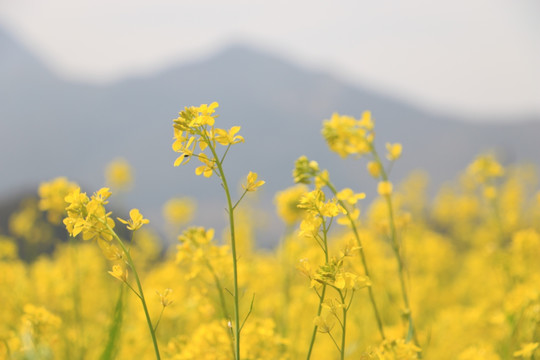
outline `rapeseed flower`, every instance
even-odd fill
[[[129,215],[130,215],[130,219],[126,220],[120,219],[122,218],[117,218],[119,221],[127,225],[127,229],[133,231],[135,231],[141,228],[143,224],[148,224],[149,220],[148,219],[144,219],[143,216],[138,209],[134,208],[135,209],[130,210]]]
[[[258,174],[250,171],[248,175],[247,174],[247,179],[246,184],[242,184],[242,188],[246,191],[254,191],[259,187],[266,183],[262,180],[257,180],[258,176]]]

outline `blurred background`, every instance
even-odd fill
[[[194,223],[219,228],[225,226],[225,198],[216,178],[207,179],[195,176],[193,163],[174,169],[172,121],[184,107],[218,101],[219,127],[241,126],[246,142],[232,148],[225,165],[233,184],[238,184],[252,170],[267,182],[261,192],[249,199],[260,221],[259,237],[264,245],[276,244],[283,227],[274,214],[273,199],[276,192],[293,184],[291,174],[295,159],[304,154],[329,170],[337,186],[368,192],[367,204],[374,198],[375,182],[367,176],[364,162],[352,159],[343,160],[330,152],[320,134],[321,123],[335,112],[360,117],[364,110],[371,110],[376,121],[377,145],[382,149],[386,142],[401,142],[405,151],[390,175],[397,183],[418,168],[428,173],[430,192],[452,179],[480,152],[493,151],[503,163],[540,163],[540,3],[533,0],[514,2],[493,0],[438,2],[415,0],[399,3],[388,1],[272,1],[154,1],[52,0],[48,1],[4,0],[0,2],[0,170],[0,231],[7,231],[9,213],[24,197],[35,196],[39,183],[62,175],[79,183],[89,194],[106,184],[104,172],[111,160],[124,159],[132,167],[134,182],[129,192],[115,195],[120,213],[136,206],[158,229],[163,227],[162,206],[172,197],[191,197],[199,202]]]

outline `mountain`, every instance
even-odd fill
[[[292,184],[291,172],[296,158],[303,154],[318,161],[322,168],[328,168],[338,186],[348,186],[372,194],[376,184],[365,173],[365,162],[343,160],[330,152],[320,134],[322,120],[330,117],[334,111],[359,117],[364,110],[371,109],[376,121],[377,143],[382,152],[385,142],[402,142],[405,153],[393,170],[392,177],[397,180],[402,179],[413,169],[423,169],[429,172],[433,188],[452,178],[479,152],[494,149],[504,155],[504,161],[540,163],[539,150],[540,119],[515,119],[510,123],[485,124],[445,114],[430,112],[370,89],[344,83],[328,74],[308,71],[275,56],[239,45],[233,46],[207,59],[166,69],[156,74],[124,80],[113,84],[99,86],[67,81],[54,74],[35,56],[0,28],[0,160],[1,168],[0,199],[28,189],[34,191],[39,182],[63,175],[80,182],[90,193],[104,184],[103,169],[108,162],[118,156],[124,157],[135,167],[136,187],[124,200],[127,206],[139,208],[158,225],[161,205],[172,196],[192,196],[200,201],[198,224],[223,226],[225,200],[217,180],[195,177],[193,163],[177,168],[172,167],[176,155],[172,150],[172,120],[186,106],[219,101],[219,127],[241,126],[246,142],[232,148],[225,164],[230,183],[238,184],[251,169],[267,182],[258,202],[261,207],[271,208],[274,193]],[[279,226],[277,220],[270,215],[267,220],[273,230]]]

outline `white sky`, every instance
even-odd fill
[[[418,0],[396,1],[263,0],[153,0],[0,0],[0,22],[63,76],[89,82],[111,82],[134,74],[149,73],[170,65],[191,61],[219,50],[232,42],[244,42],[275,53],[300,65],[331,72],[348,81],[400,97],[427,108],[467,115],[499,116],[540,114],[540,0],[462,0],[446,1]]]

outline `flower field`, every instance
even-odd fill
[[[113,211],[116,193],[130,190],[130,165],[119,158],[106,169],[107,186],[100,189],[81,189],[78,184],[61,177],[42,183],[37,197],[21,201],[0,230],[0,359],[236,359],[369,359],[388,360],[424,359],[449,360],[536,359],[540,354],[540,200],[535,169],[519,164],[501,165],[494,154],[481,154],[452,182],[441,187],[433,199],[426,195],[426,177],[416,173],[400,184],[393,183],[391,169],[406,149],[398,143],[385,143],[369,111],[357,118],[336,114],[323,121],[321,132],[330,150],[344,158],[351,157],[376,181],[378,197],[369,204],[361,188],[336,188],[331,174],[315,160],[302,156],[291,167],[291,186],[275,194],[275,210],[287,227],[273,250],[255,248],[255,218],[246,199],[272,179],[260,179],[256,169],[246,174],[239,194],[227,180],[227,163],[236,161],[228,149],[242,145],[241,126],[219,129],[218,103],[185,108],[173,122],[172,150],[178,154],[173,165],[187,176],[198,176],[210,186],[221,186],[228,225],[225,229],[202,228],[191,222],[197,203],[192,199],[172,199],[164,205],[164,216],[179,241],[167,249],[146,217],[144,208],[129,210],[129,218],[119,218]]]

